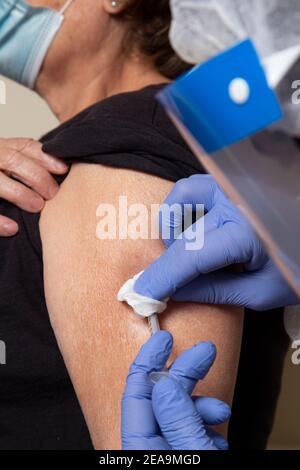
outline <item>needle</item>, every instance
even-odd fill
[[[152,336],[157,332],[160,331],[160,326],[157,313],[152,315],[148,317],[148,323],[150,331]]]

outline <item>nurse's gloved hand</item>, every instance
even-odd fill
[[[212,304],[227,304],[250,308],[261,311],[288,305],[299,304],[299,300],[268,256],[261,242],[245,218],[223,193],[210,175],[196,175],[177,183],[165,202],[168,206],[175,205],[174,216],[165,215],[165,211],[161,212],[161,232],[166,234],[171,226],[171,237],[163,239],[168,248],[160,258],[150,265],[135,283],[136,293],[159,300],[170,297],[177,301],[188,301]],[[207,212],[205,216],[185,231],[180,239],[174,235],[182,225],[182,206],[188,204],[195,208],[197,204],[204,204]],[[204,221],[204,246],[191,250],[193,241],[191,234],[196,234],[199,241]],[[241,274],[221,269],[235,264],[244,264],[244,270]]]
[[[161,379],[154,385],[149,376],[150,372],[159,371],[164,368],[171,353],[173,342],[172,337],[167,331],[160,331],[150,338],[148,342],[143,346],[130,369],[122,402],[122,450],[225,450],[229,447],[223,437],[208,427],[212,425],[216,425],[226,422],[230,416],[230,409],[228,405],[214,398],[202,397],[190,397],[198,381],[204,378],[214,362],[216,355],[215,346],[211,343],[201,343],[186,351],[177,358],[170,368],[168,377]]]
[[[44,205],[46,200],[53,198],[56,194],[59,187],[52,174],[61,175],[68,171],[68,166],[62,161],[43,152],[41,143],[27,138],[18,138],[14,139],[0,139],[0,198],[8,201],[26,211],[33,213],[40,212]],[[0,237],[7,237],[15,235],[18,231],[18,226],[16,222],[0,214]]]

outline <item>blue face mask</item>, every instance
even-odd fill
[[[35,7],[23,0],[0,0],[0,73],[7,77],[28,87],[33,88],[49,48],[55,37],[61,27],[64,20],[64,12],[74,0],[68,0],[62,9],[59,12],[49,8]]]

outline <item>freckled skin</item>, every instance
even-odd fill
[[[135,316],[129,307],[116,301],[116,295],[121,285],[129,278],[144,268],[162,252],[164,248],[160,240],[100,240],[96,238],[96,209],[101,202],[118,205],[119,194],[127,195],[129,204],[141,202],[149,205],[162,202],[173,185],[163,180],[132,171],[114,169],[97,165],[74,165],[56,198],[47,204],[40,223],[44,260],[45,290],[50,317],[57,339],[83,409],[95,447],[99,449],[120,449],[120,404],[125,381],[130,364],[141,346],[150,337],[146,321]],[[240,350],[243,320],[243,313],[238,309],[183,303],[171,303],[167,312],[161,315],[161,326],[173,333],[175,345],[173,358],[183,350],[202,340],[214,341],[218,349],[217,360],[208,377],[198,386],[197,393],[215,396],[230,403],[233,395]]]

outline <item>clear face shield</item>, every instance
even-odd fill
[[[161,92],[158,98],[181,133],[207,171],[212,174],[218,183],[245,214],[264,242],[270,254],[288,281],[300,296],[300,143],[295,137],[300,134],[300,92],[297,93],[296,81],[300,78],[300,48],[293,48],[268,58],[263,67],[251,41],[247,40],[197,67]]]

